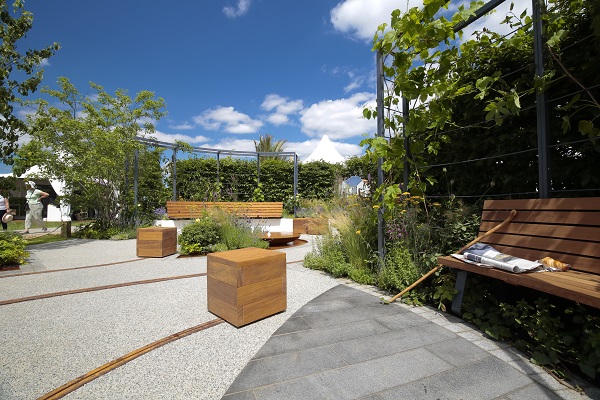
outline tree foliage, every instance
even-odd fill
[[[44,60],[52,56],[60,47],[58,43],[54,43],[46,48],[38,50],[29,50],[22,54],[17,50],[17,43],[24,38],[33,25],[33,14],[25,10],[23,0],[14,1],[11,9],[7,2],[3,0],[0,4],[0,32],[1,38],[0,57],[0,159],[5,163],[12,164],[12,156],[18,146],[17,142],[20,136],[26,132],[26,126],[23,120],[14,114],[14,106],[22,103],[22,98],[36,91],[43,77],[43,71],[40,66]]]
[[[258,142],[254,141],[254,144],[256,152],[279,152],[283,151],[284,146],[288,141],[284,139],[280,140],[274,140],[274,137],[270,134],[265,134],[264,136],[260,135]]]
[[[145,149],[134,137],[150,134],[155,129],[150,122],[163,116],[164,100],[155,98],[153,92],[143,91],[130,98],[125,90],[117,90],[113,97],[100,86],[91,82],[90,87],[96,92],[96,96],[83,96],[67,78],[59,78],[59,90],[46,88],[42,91],[53,100],[39,100],[34,103],[38,106],[36,114],[27,117],[32,140],[18,151],[15,168],[15,173],[22,173],[32,165],[39,165],[42,171],[65,182],[68,202],[95,209],[99,220],[110,224],[127,222],[134,206],[131,202],[132,179],[131,168],[135,149],[145,154]],[[151,170],[155,182],[150,185],[154,188],[162,184],[162,175],[155,175],[157,162]],[[141,156],[142,162],[148,162],[153,157],[148,152],[148,157]],[[154,197],[157,193],[148,193],[145,198]]]
[[[388,85],[384,103],[386,108],[397,109],[404,95],[410,102],[410,111],[408,121],[399,113],[384,114],[385,127],[392,137],[390,141],[379,137],[363,141],[368,153],[385,159],[386,185],[378,191],[391,209],[400,193],[408,189],[414,194],[457,194],[478,195],[497,193],[537,193],[537,146],[535,104],[537,91],[545,89],[550,97],[552,145],[553,190],[568,190],[573,188],[598,187],[598,166],[592,162],[600,149],[598,141],[587,141],[579,147],[558,145],[566,142],[595,137],[594,123],[600,113],[597,105],[599,77],[596,71],[600,34],[597,5],[593,2],[557,0],[551,2],[544,15],[546,27],[546,74],[534,80],[532,19],[525,13],[519,15],[509,14],[505,20],[515,31],[510,35],[502,35],[486,30],[477,33],[474,39],[462,40],[461,33],[453,31],[457,23],[467,20],[484,2],[474,2],[468,7],[461,6],[450,18],[447,10],[448,0],[426,1],[422,9],[414,8],[402,14],[398,9],[392,13],[390,24],[381,24],[374,40],[374,50],[384,54],[384,75],[393,85]],[[407,188],[401,187],[405,159],[410,163],[410,178]],[[370,118],[376,116],[378,111],[364,109],[364,116]],[[459,163],[472,159],[483,159],[477,162]],[[435,169],[428,166],[442,164]],[[405,147],[405,137],[410,147]]]

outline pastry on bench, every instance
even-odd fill
[[[545,266],[557,271],[566,271],[572,266],[569,264],[567,264],[549,257],[545,257],[539,260],[538,261],[538,262]]]

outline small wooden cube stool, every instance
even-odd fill
[[[222,318],[235,326],[239,327],[286,310],[287,304],[286,259],[285,253],[255,248],[246,248],[234,250],[207,254],[207,291],[208,311]]]
[[[165,257],[165,256],[177,253],[177,227],[148,227],[137,229],[137,240],[136,253],[138,257]]]

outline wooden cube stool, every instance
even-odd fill
[[[137,229],[137,238],[136,253],[138,257],[165,257],[165,256],[177,253],[177,228],[173,227],[148,227]]]
[[[286,259],[285,253],[255,248],[246,248],[234,250],[207,254],[207,291],[208,311],[222,318],[235,326],[239,327],[286,310],[287,304]]]

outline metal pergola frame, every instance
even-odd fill
[[[541,90],[536,92],[537,128],[538,150],[538,182],[539,198],[548,198],[550,190],[550,163],[548,147],[550,131],[548,106],[545,91]],[[535,70],[536,77],[542,77],[544,73],[543,32],[542,8],[544,0],[532,0]],[[376,84],[377,90],[377,137],[385,137],[384,112],[384,86],[383,57],[379,50],[376,58],[377,80]],[[474,15],[467,20],[456,24],[453,29],[457,32],[465,28],[506,1],[504,0],[490,0],[477,10]],[[384,260],[385,254],[383,209],[380,208],[378,214],[378,255]],[[381,168],[383,164],[383,158],[378,158],[378,185],[383,185],[383,173]],[[403,96],[402,101],[405,124],[409,117],[408,100]],[[408,155],[405,155],[404,185],[406,189],[408,182]],[[410,148],[409,138],[405,137],[405,148]]]
[[[220,182],[220,155],[244,157],[256,157],[257,161],[257,179],[260,184],[260,156],[266,156],[293,157],[294,163],[293,194],[295,200],[298,192],[298,155],[294,152],[260,152],[242,151],[219,149],[200,147],[192,147],[191,153],[211,154],[216,155],[217,163],[217,183]],[[178,144],[149,139],[136,136],[135,140],[145,145],[168,149],[173,151],[172,160],[172,173],[173,181],[172,188],[173,192],[172,197],[173,202],[177,200],[176,180],[177,176],[176,169],[177,151],[184,148]],[[134,204],[138,204],[138,150],[136,149],[134,153]]]

